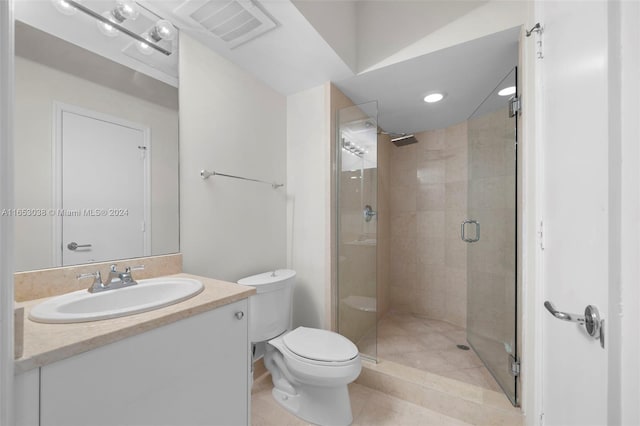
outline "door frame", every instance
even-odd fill
[[[145,159],[143,167],[144,189],[144,218],[145,222],[144,243],[144,251],[143,256],[151,256],[151,167],[150,163],[151,151],[151,132],[150,127],[137,123],[82,107],[61,102],[53,101],[53,128],[52,133],[53,137],[52,150],[52,180],[53,208],[57,211],[61,211],[63,202],[62,185],[62,117],[64,112],[68,112],[98,120],[142,131],[145,149]],[[62,259],[63,252],[62,229],[62,216],[55,213],[52,217],[53,243],[53,266],[63,266]]]
[[[14,0],[0,1],[0,208],[14,209],[13,149],[14,139]],[[0,424],[5,425],[13,424],[13,414],[14,358],[14,288],[13,284],[14,266],[14,222],[12,216],[0,217]]]

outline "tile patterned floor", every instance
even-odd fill
[[[447,416],[417,405],[355,383],[349,386],[350,395],[354,420],[353,426],[461,426],[470,425],[470,424]],[[272,381],[268,378],[255,383],[252,392],[252,411],[251,426],[302,426],[310,424],[290,414],[280,406],[271,395]]]
[[[387,360],[419,369],[488,389],[501,392],[499,386],[472,349],[468,351],[464,351],[456,347],[457,343],[467,345],[465,329],[442,321],[428,319],[405,313],[390,312],[379,321],[377,333],[378,337],[377,355],[379,359]]]

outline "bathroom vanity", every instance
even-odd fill
[[[205,289],[196,296],[180,303],[144,313],[101,321],[67,324],[40,324],[27,319],[29,310],[43,299],[18,304],[25,310],[23,354],[16,362],[16,425],[23,425],[157,425],[245,425],[249,423],[250,381],[250,361],[248,337],[247,297],[256,291],[252,288],[187,274],[179,274],[175,276],[202,280]]]

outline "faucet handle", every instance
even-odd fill
[[[127,267],[125,268],[125,272],[129,273],[132,271],[140,270],[144,270],[145,268],[145,266],[143,265],[137,265],[139,266]]]
[[[89,278],[94,278],[93,284],[89,287],[88,292],[93,293],[99,291],[104,287],[102,280],[100,271],[95,271],[97,272],[91,273],[79,274],[75,277],[79,280]]]

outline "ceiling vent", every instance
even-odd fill
[[[255,38],[278,26],[264,11],[250,0],[210,0],[206,1],[196,0],[189,0],[174,10],[174,13],[191,24],[193,28],[205,31],[228,44],[230,48],[234,48]]]

